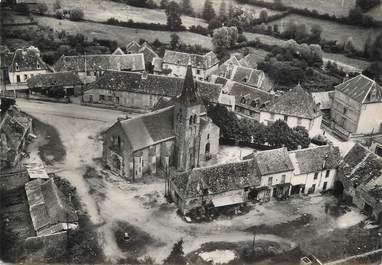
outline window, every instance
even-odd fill
[[[201,72],[201,70],[199,69],[197,69],[196,72],[199,76]]]
[[[16,75],[16,79],[17,83],[21,82],[20,77],[20,75]]]
[[[39,63],[37,63],[37,69],[40,69],[41,68]]]
[[[191,116],[190,115],[189,121],[189,125],[191,125],[193,121],[193,117]]]
[[[327,188],[327,182],[324,182],[323,186],[323,190],[324,192]]]
[[[24,80],[25,82],[28,78],[27,74],[24,74]]]
[[[112,96],[108,96],[108,101],[113,101],[113,97]]]
[[[287,122],[288,120],[288,116],[286,114],[284,117],[284,121]]]
[[[105,96],[103,95],[99,95],[99,99],[100,101],[104,101],[105,100]]]
[[[210,134],[207,134],[207,139],[211,138],[210,137]]]
[[[16,71],[20,70],[19,69],[19,67],[17,63],[15,65]]]
[[[268,186],[272,186],[273,181],[273,177],[269,177],[268,180]]]
[[[120,104],[119,103],[119,97],[116,97],[116,103]]]
[[[314,176],[314,180],[316,180],[318,177],[318,172],[316,172]]]
[[[299,126],[302,125],[302,118],[298,118],[297,123]]]
[[[326,173],[325,178],[328,178],[330,174],[330,170],[327,170]]]
[[[281,182],[281,184],[284,184],[286,181],[286,175],[282,175]]]
[[[349,110],[345,107],[344,106],[343,113],[345,115],[346,115],[348,111]]]

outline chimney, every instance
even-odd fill
[[[300,146],[299,144],[297,147],[298,150],[301,150],[302,148],[301,144]]]
[[[146,71],[144,71],[141,76],[142,79],[147,79],[148,75],[148,72]]]
[[[326,154],[323,162],[322,169],[325,169],[326,163],[328,158],[328,154]]]

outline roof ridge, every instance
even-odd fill
[[[122,123],[127,123],[131,121],[140,119],[144,117],[150,116],[156,114],[164,112],[172,108],[174,108],[174,105],[173,105],[171,106],[170,106],[157,110],[146,113],[143,114],[129,119],[117,121],[117,122],[121,123],[124,122]]]
[[[189,171],[191,172],[196,172],[201,171],[205,169],[215,168],[216,167],[225,166],[241,164],[250,162],[254,160],[254,158],[250,158],[248,159],[230,162],[228,163],[223,163],[215,164],[207,166],[195,168]]]

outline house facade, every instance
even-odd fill
[[[291,179],[291,194],[309,194],[327,191],[333,189],[337,174],[337,170],[341,159],[341,156],[338,148],[331,145],[327,145],[325,146],[313,147],[289,152],[289,156],[294,168],[293,175]]]
[[[379,137],[373,138],[372,137],[371,143],[370,150],[377,155],[381,157],[382,157],[382,136]]]
[[[284,94],[267,107],[261,110],[260,115],[260,122],[269,125],[278,120],[282,120],[286,122],[290,128],[301,126],[305,128],[308,131],[310,138],[321,134],[322,113],[320,110],[319,105],[315,103],[311,95],[307,92],[299,85],[298,86]]]
[[[119,108],[131,108],[147,110],[153,109],[161,98],[171,99],[176,97],[182,93],[184,79],[155,74],[126,72],[116,71],[106,71],[98,80],[93,83],[88,85],[87,89],[84,93],[84,103],[95,105],[107,105]],[[227,98],[221,98],[221,85],[200,81],[196,81],[196,85],[202,99],[214,103],[218,103]]]
[[[331,128],[335,130],[338,134],[344,138],[348,138],[354,135],[365,135],[382,133],[382,88],[376,82],[361,74],[344,82],[336,87],[331,110]]]
[[[143,174],[150,173],[154,174],[160,166],[166,171],[171,167],[175,167],[178,171],[184,171],[199,166],[200,161],[212,158],[217,154],[219,145],[218,141],[219,133],[219,128],[207,117],[205,108],[192,76],[192,67],[190,64],[183,84],[181,93],[175,100],[174,105],[169,107],[145,114],[132,119],[122,120],[117,121],[113,126],[106,131],[104,139],[103,152],[103,158],[104,164],[114,172],[124,177],[135,180],[141,178]]]
[[[46,63],[44,62],[40,56],[40,53],[38,49],[34,47],[30,47],[25,49],[18,49],[14,52],[7,56],[8,59],[6,63],[7,65],[7,76],[9,80],[10,84],[26,83],[28,79],[36,75],[41,74],[45,74],[50,72],[50,70]]]
[[[174,77],[185,77],[187,69],[188,62],[191,61],[193,75],[196,80],[207,80],[214,72],[218,70],[218,66],[219,60],[214,52],[209,52],[203,55],[194,54],[190,54],[181,52],[166,50],[163,58],[160,72]]]

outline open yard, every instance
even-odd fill
[[[311,11],[316,10],[320,14],[327,14],[334,15],[340,17],[347,16],[350,10],[355,7],[355,0],[329,0],[331,1],[325,0],[282,0],[282,2],[285,6],[292,7],[300,9],[307,9]],[[267,2],[274,2],[274,0],[264,0]]]
[[[215,220],[207,223],[187,223],[177,213],[177,209],[174,204],[168,204],[164,197],[164,179],[153,176],[136,183],[130,183],[119,177],[108,174],[89,174],[89,167],[94,167],[99,173],[102,146],[99,137],[102,131],[113,123],[118,114],[109,110],[102,110],[74,105],[20,101],[18,105],[26,111],[30,111],[35,117],[57,129],[67,154],[62,161],[50,165],[48,169],[68,180],[75,186],[83,204],[97,228],[106,258],[110,261],[122,260],[131,254],[120,240],[121,231],[127,230],[132,237],[129,242],[144,246],[144,250],[137,248],[135,253],[141,257],[149,255],[157,261],[165,259],[174,243],[183,237],[185,253],[205,253],[204,258],[216,257],[216,250],[227,250],[231,254],[235,251],[240,251],[240,246],[250,246],[255,231],[259,247],[272,247],[278,258],[293,257],[294,261],[304,254],[313,254],[325,260],[332,260],[363,252],[375,247],[372,235],[376,230],[371,226],[365,226],[363,221],[367,218],[354,208],[345,208],[338,205],[337,199],[331,196],[298,197],[283,201],[272,201],[268,203],[248,205],[251,209],[247,214],[228,216],[222,216]],[[230,159],[237,159],[237,150],[222,149],[224,154]],[[330,206],[330,214],[325,214],[326,205]],[[191,261],[196,257],[191,254],[187,257]],[[244,264],[241,262],[229,264]]]
[[[137,41],[141,38],[151,42],[156,39],[168,43],[170,40],[170,35],[174,32],[164,31],[156,31],[140,29],[136,29],[124,27],[100,24],[99,23],[83,22],[75,22],[67,20],[60,20],[49,17],[38,17],[40,16],[34,18],[40,25],[47,26],[57,31],[65,30],[68,34],[75,34],[80,33],[91,39],[95,38],[113,40],[117,41],[120,45],[124,45],[133,40]],[[177,32],[182,42],[189,44],[198,44],[206,48],[212,49],[211,38],[190,32]]]
[[[307,32],[310,32],[310,28],[314,25],[320,25],[322,28],[322,32],[321,37],[327,40],[335,40],[339,44],[343,44],[349,39],[351,39],[356,49],[362,51],[368,38],[374,39],[378,34],[382,33],[382,29],[366,29],[362,27],[358,27],[349,25],[340,24],[335,22],[322,20],[299,15],[292,14],[285,17],[279,20],[268,23],[271,25],[278,24],[281,32],[283,32],[290,21],[294,22],[298,24],[302,24],[306,26]]]

